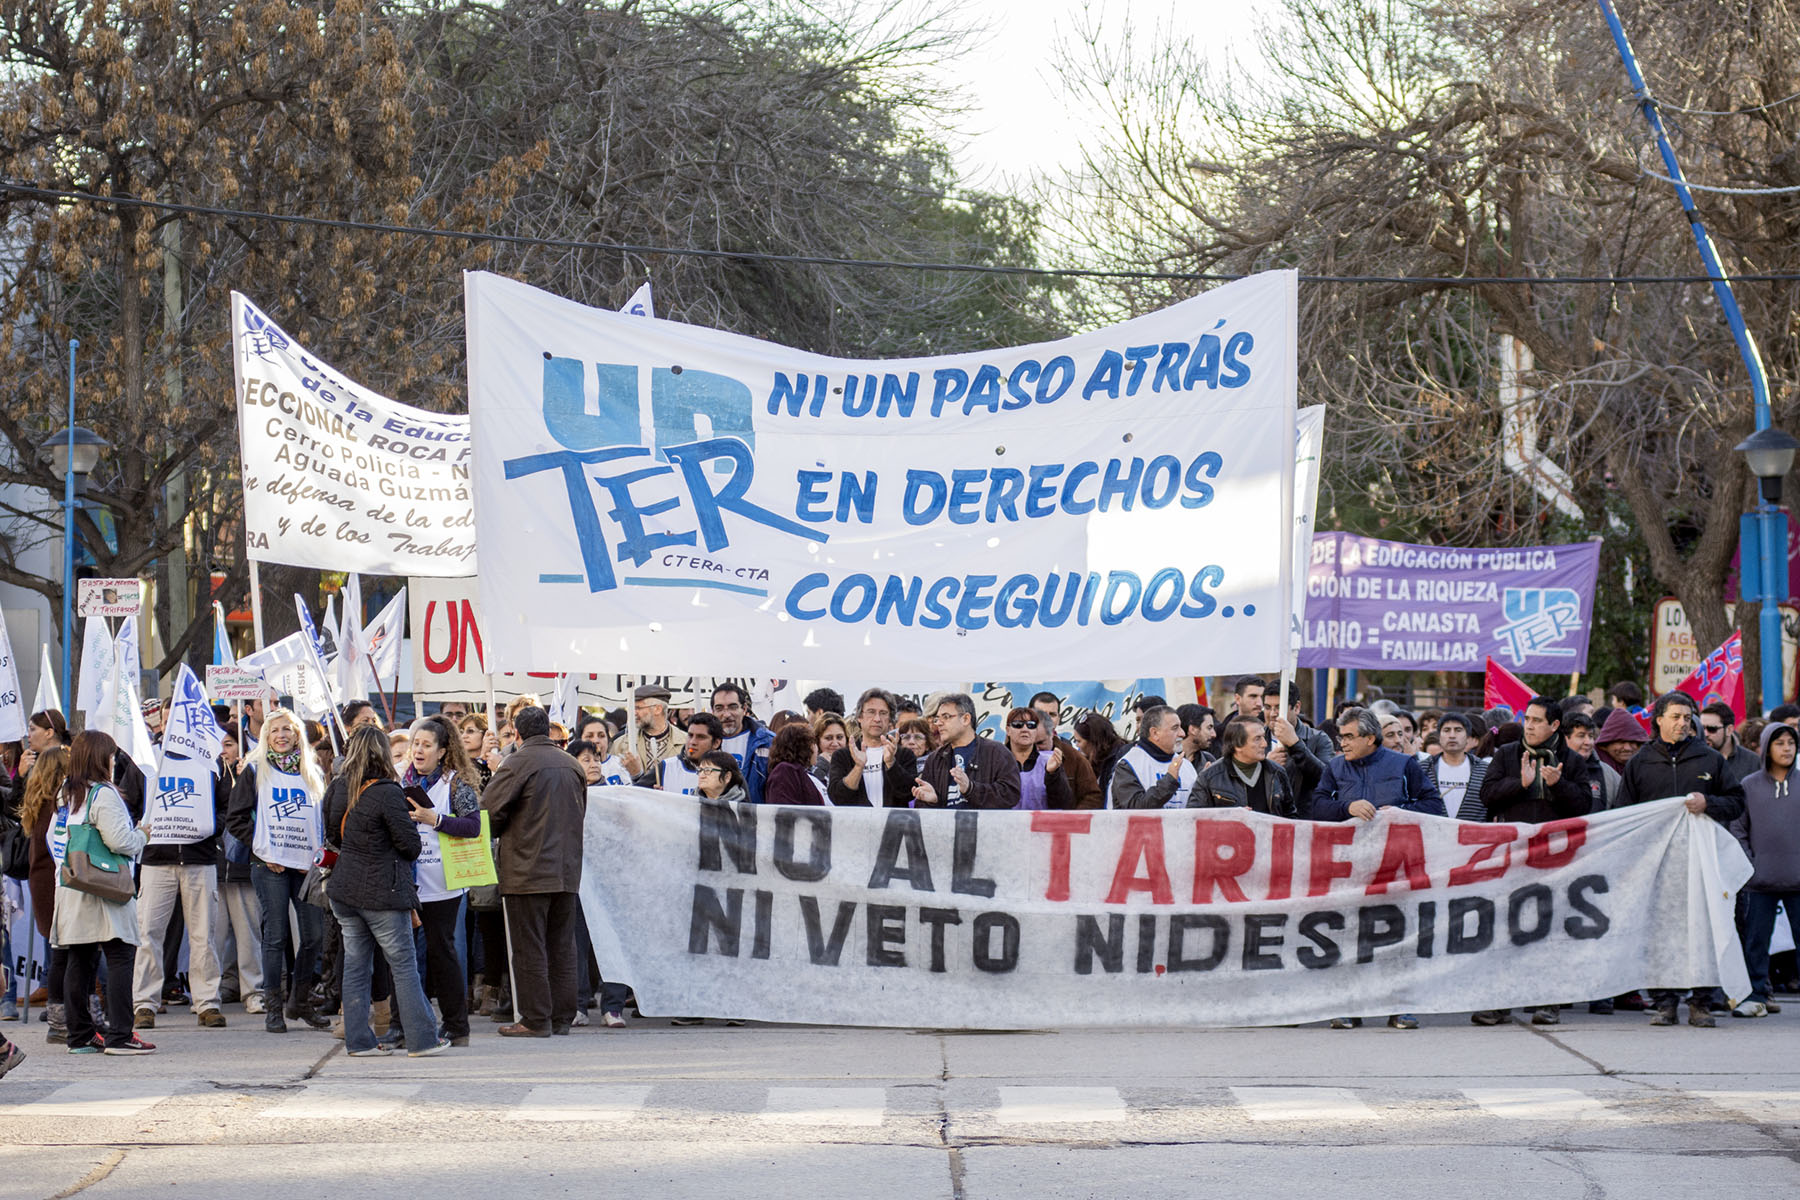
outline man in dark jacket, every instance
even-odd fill
[[[918,764],[913,752],[899,746],[893,731],[897,704],[892,693],[878,687],[864,691],[857,705],[859,732],[849,745],[836,751],[829,762],[828,797],[834,806],[905,807],[911,800],[912,786],[918,775]]]
[[[1395,806],[1429,815],[1446,816],[1442,799],[1417,758],[1383,748],[1381,724],[1372,712],[1364,708],[1350,708],[1339,715],[1339,726],[1343,752],[1329,761],[1313,796],[1310,817],[1322,821],[1343,821],[1351,818],[1372,819],[1380,807]]]
[[[1040,753],[1060,749],[1062,753],[1061,761],[1073,796],[1073,807],[1079,809],[1097,809],[1103,807],[1104,801],[1096,773],[1086,757],[1074,748],[1072,742],[1056,733],[1061,722],[1060,699],[1054,693],[1043,690],[1032,697],[1028,705],[1039,714],[1038,742]]]
[[[1269,738],[1262,721],[1234,716],[1225,726],[1217,742],[1224,756],[1208,765],[1200,774],[1199,782],[1189,795],[1186,807],[1244,807],[1266,814],[1290,818],[1298,816],[1297,788],[1287,770],[1268,760]],[[1311,758],[1292,727],[1283,722],[1283,729],[1291,739],[1289,754]]]
[[[1657,698],[1651,711],[1656,734],[1625,764],[1615,806],[1622,807],[1679,796],[1684,798],[1687,811],[1729,825],[1743,813],[1744,791],[1721,755],[1709,747],[1694,731],[1697,703],[1684,693],[1671,692]],[[1674,1025],[1682,989],[1651,989],[1652,1025]],[[1706,1009],[1710,989],[1700,988],[1689,998],[1689,1025],[1712,1027],[1716,1023]]]
[[[1762,764],[1757,752],[1739,742],[1736,733],[1736,718],[1733,708],[1722,702],[1716,701],[1705,706],[1697,717],[1701,732],[1708,746],[1721,754],[1739,782],[1761,769]]]
[[[912,789],[913,799],[920,805],[966,808],[1014,809],[1020,801],[1020,773],[1016,758],[999,740],[979,738],[975,731],[975,705],[970,695],[959,693],[942,697],[932,717],[941,738],[939,748],[928,756]]]
[[[532,706],[520,710],[513,722],[521,743],[493,775],[482,795],[482,806],[490,815],[491,829],[500,839],[496,865],[510,945],[513,985],[519,1021],[497,1031],[508,1037],[546,1037],[569,1032],[577,1012],[577,923],[586,801],[586,776],[577,760],[549,741],[549,719],[543,708]]]
[[[1586,815],[1594,807],[1585,760],[1566,746],[1560,735],[1562,714],[1559,702],[1544,696],[1534,696],[1521,715],[1523,739],[1500,747],[1488,764],[1479,796],[1487,821],[1534,824]],[[1553,1004],[1533,1008],[1531,1021],[1535,1026],[1560,1024],[1559,1007]],[[1498,1025],[1510,1020],[1510,1010],[1504,1009],[1473,1013],[1472,1022],[1479,1025]]]

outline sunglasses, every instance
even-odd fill
[[[1702,727],[1705,733],[1719,733],[1723,732],[1724,726],[1715,724],[1703,724]]]
[[[1038,728],[1038,722],[1032,721],[1015,721],[1009,723],[1009,728],[1014,730],[1033,729]]]

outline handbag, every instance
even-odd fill
[[[330,912],[330,903],[327,893],[328,882],[339,857],[339,853],[322,844],[315,856],[314,862],[307,872],[300,889],[301,901]],[[342,845],[350,806],[346,804],[346,809],[340,820],[340,846]],[[358,793],[358,799],[370,784],[366,781]]]
[[[15,881],[24,882],[29,878],[29,858],[30,840],[27,831],[16,821],[7,822],[0,818],[0,822],[4,822],[4,828],[0,830],[0,874]]]
[[[90,787],[84,806],[84,822],[69,825],[67,846],[59,878],[61,885],[76,891],[95,896],[110,903],[121,904],[134,899],[136,888],[129,866],[130,859],[115,852],[106,845],[98,829],[92,823],[92,801],[99,788],[95,785]]]

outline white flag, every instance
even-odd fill
[[[3,613],[0,613],[0,741],[20,741],[26,737],[26,717],[21,688]]]
[[[655,318],[650,281],[646,281],[633,294],[625,305],[621,307],[620,312],[631,315],[637,315]]]
[[[41,654],[40,671],[32,712],[61,711],[62,705],[56,674],[52,663],[47,641],[41,644]]]
[[[89,727],[108,734],[147,777],[153,777],[156,771],[156,750],[141,712],[136,660],[124,654],[127,630],[122,626],[116,646],[111,669],[102,685],[102,692],[96,711],[90,715]],[[132,643],[136,640],[135,617],[127,617]]]
[[[563,725],[566,729],[570,729],[573,718],[579,710],[579,703],[577,694],[580,675],[569,673],[559,676],[548,715],[549,722]]]
[[[112,671],[115,652],[115,642],[104,617],[90,617],[85,619],[75,703],[75,707],[90,716],[100,710],[103,690]]]
[[[343,606],[336,632],[337,647],[336,674],[337,690],[342,700],[367,699],[369,695],[365,657],[362,602],[359,574],[350,572],[343,590]]]
[[[378,681],[393,679],[397,688],[403,642],[407,595],[405,586],[361,632],[360,643],[363,653],[373,661],[373,668]]]

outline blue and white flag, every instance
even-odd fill
[[[214,716],[204,688],[188,664],[182,663],[178,669],[163,732],[162,748],[165,754],[171,752],[210,764],[216,759],[223,736]]]
[[[236,666],[235,657],[231,649],[226,621],[222,605],[215,601],[213,605],[215,622],[213,655],[212,666]]]

